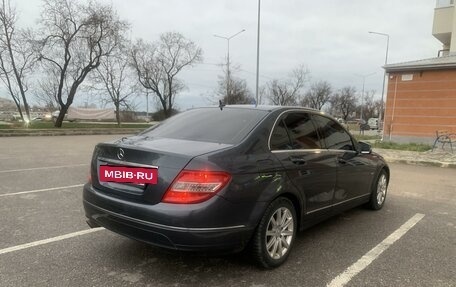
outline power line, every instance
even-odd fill
[[[226,66],[226,63],[218,63],[200,62],[202,63],[198,63],[198,65],[202,65],[219,66]],[[236,70],[240,70],[238,71],[246,73],[253,75],[257,75],[255,74],[257,73],[253,72],[243,69],[240,68]],[[260,77],[271,80],[272,80],[276,79],[272,77],[266,75],[260,74]],[[214,71],[216,70],[212,70],[210,71]],[[200,70],[202,69],[197,69]]]
[[[209,85],[197,83],[192,82],[194,83],[186,83],[186,85],[191,86],[198,86],[214,89],[218,87]]]

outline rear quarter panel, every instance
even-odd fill
[[[234,204],[238,204],[241,209],[234,212],[244,212],[249,213],[250,222],[255,225],[260,219],[268,205],[276,198],[285,194],[290,194],[298,200],[299,210],[303,210],[301,195],[295,187],[290,181],[282,165],[270,151],[268,145],[269,136],[278,113],[274,112],[268,116],[239,144],[230,148],[196,157],[186,166],[186,169],[209,169],[229,172],[232,176],[231,183],[223,190],[216,195],[226,199]]]

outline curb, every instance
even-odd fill
[[[393,158],[388,157],[384,157],[385,160],[389,163],[396,163],[412,165],[425,166],[431,167],[452,168],[456,168],[456,163],[451,163],[436,161],[413,160],[408,160]]]
[[[145,129],[139,128],[127,128],[105,129],[101,128],[99,129],[72,129],[52,130],[48,129],[24,130],[16,130],[12,132],[6,129],[0,130],[0,137],[13,137],[36,136],[61,136],[84,135],[92,135],[129,134],[135,134],[140,132]]]

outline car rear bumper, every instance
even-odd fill
[[[128,211],[134,209],[138,204],[123,203],[117,199],[110,200],[109,197],[103,196],[93,200],[97,192],[91,185],[85,185],[83,202],[87,221],[90,227],[96,227],[100,226],[127,237],[160,247],[177,250],[188,251],[215,252],[234,252],[242,250],[248,242],[254,230],[243,225],[238,225],[219,227],[198,228],[188,227],[174,226],[137,218],[130,215]],[[169,217],[165,210],[162,217]]]

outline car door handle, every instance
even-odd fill
[[[302,157],[290,156],[289,158],[292,163],[293,161],[293,163],[298,165],[302,165],[306,164],[306,160],[303,158]]]

